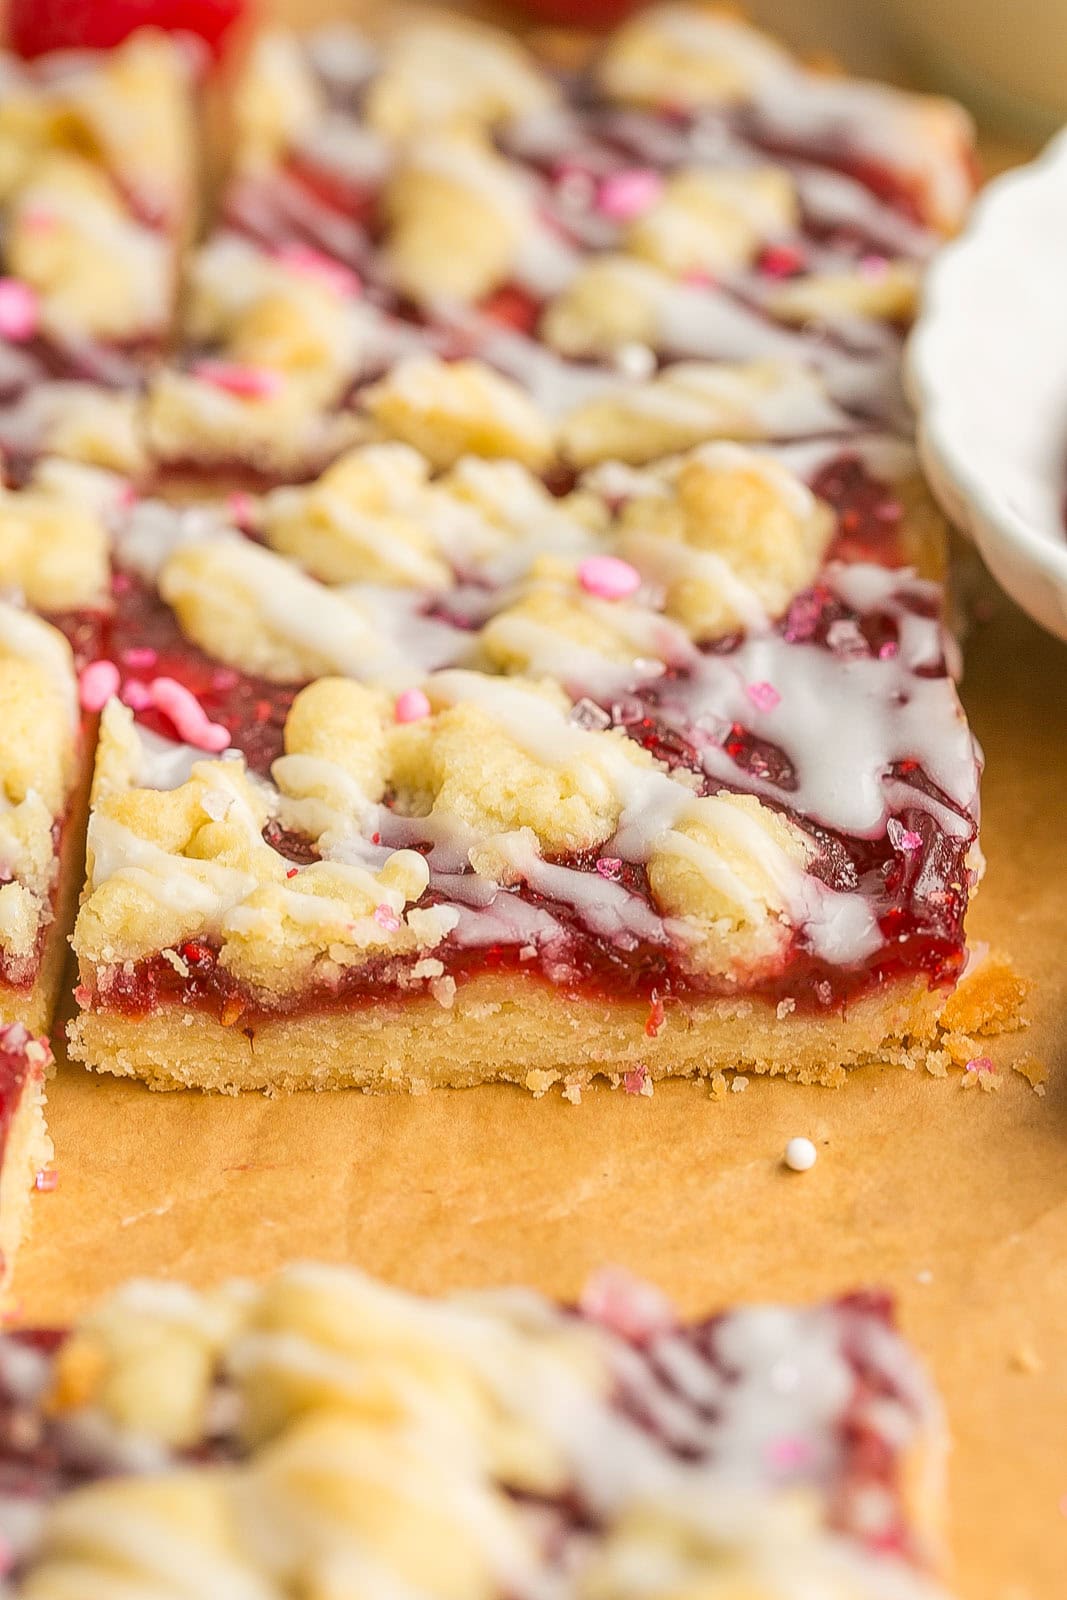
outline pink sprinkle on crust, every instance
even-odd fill
[[[129,679],[123,686],[120,697],[124,704],[134,711],[147,710],[153,704],[152,697],[148,685],[139,679]]]
[[[19,221],[21,227],[31,232],[40,234],[47,233],[55,228],[59,220],[55,211],[47,206],[39,204],[27,207],[20,212]]]
[[[673,1331],[678,1323],[670,1302],[657,1288],[634,1278],[621,1267],[606,1267],[597,1272],[587,1283],[579,1299],[579,1308],[583,1315],[633,1343],[644,1344],[658,1336]]]
[[[90,663],[83,668],[79,676],[79,701],[85,711],[93,715],[100,712],[109,699],[118,692],[121,680],[121,675],[115,663],[109,659],[100,659]]]
[[[242,399],[267,399],[276,396],[282,388],[282,377],[272,369],[212,358],[204,358],[192,364],[191,371],[193,376],[220,390]]]
[[[374,909],[373,920],[384,930],[391,933],[399,930],[401,923],[399,916],[389,905],[382,903]]]
[[[767,276],[778,279],[788,278],[801,272],[806,264],[806,259],[802,251],[797,246],[785,244],[767,246],[759,260],[759,268]]]
[[[774,1467],[787,1471],[806,1467],[811,1464],[814,1452],[810,1441],[800,1436],[785,1435],[770,1441],[767,1446],[766,1452],[768,1463]]]
[[[903,852],[913,852],[922,848],[923,842],[922,836],[917,832],[908,829],[896,818],[890,818],[887,823],[887,836],[894,848]]]
[[[753,705],[759,710],[765,712],[772,712],[781,703],[781,695],[773,685],[768,682],[757,682],[746,685],[746,692]]]
[[[422,689],[412,688],[402,692],[397,698],[394,709],[396,723],[405,724],[425,719],[431,714],[431,704]]]
[[[37,1191],[47,1193],[53,1192],[57,1189],[59,1181],[58,1171],[54,1168],[40,1169],[35,1175],[34,1186]]]
[[[151,669],[156,663],[158,659],[158,652],[150,646],[137,646],[129,648],[122,652],[122,662],[132,669],[138,671]]]
[[[625,1093],[632,1095],[643,1095],[648,1079],[648,1068],[643,1064],[639,1064],[625,1074],[622,1081],[622,1086]]]
[[[238,490],[227,495],[225,504],[227,517],[238,527],[244,529],[254,526],[255,522],[255,502],[249,492]]]
[[[889,267],[889,260],[883,255],[871,252],[861,256],[859,263],[859,274],[868,280],[877,280],[885,277]]]
[[[600,186],[597,197],[597,209],[604,215],[614,220],[623,222],[631,220],[644,213],[660,198],[664,184],[663,176],[651,169],[635,168],[622,171],[605,178]]]
[[[31,287],[20,279],[0,276],[0,337],[10,342],[20,343],[32,338],[38,326],[39,308],[37,295]]]
[[[273,253],[278,262],[293,271],[317,280],[340,297],[357,298],[362,294],[362,283],[358,275],[347,266],[313,247],[300,244],[287,244],[278,247]]]
[[[966,1063],[965,1071],[979,1075],[992,1075],[996,1073],[996,1067],[992,1059],[986,1056],[973,1058]]]
[[[632,595],[641,587],[641,574],[628,562],[610,555],[598,555],[586,559],[578,566],[578,579],[581,586],[586,592],[599,598],[614,600],[626,598]]]
[[[210,721],[196,697],[183,685],[168,677],[156,677],[148,687],[151,704],[169,718],[183,742],[212,753],[219,753],[230,745],[230,735],[226,728]]]

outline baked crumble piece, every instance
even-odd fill
[[[239,1593],[267,1600],[287,1594],[417,1593],[446,1600],[552,1593],[579,1599],[660,1600],[686,1592],[795,1600],[814,1594],[862,1600],[945,1600],[936,1576],[942,1427],[938,1405],[880,1295],[854,1295],[805,1309],[755,1305],[684,1324],[657,1290],[611,1271],[591,1281],[576,1307],[559,1307],[526,1290],[469,1292],[420,1301],[341,1268],[293,1266],[262,1287],[236,1282],[202,1295],[177,1284],[131,1282],[66,1333],[15,1333],[0,1339],[0,1521],[11,1600]]]

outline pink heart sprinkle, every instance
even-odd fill
[[[20,343],[32,338],[38,326],[39,308],[37,296],[29,285],[17,278],[3,277],[0,281],[0,337],[14,343]]]
[[[185,743],[212,753],[219,753],[230,746],[230,735],[226,728],[210,721],[196,697],[183,685],[168,677],[162,676],[155,678],[149,686],[150,702],[172,721],[179,736]]]
[[[639,1064],[624,1075],[622,1083],[622,1087],[627,1094],[636,1095],[641,1095],[648,1080],[648,1070],[645,1065]]]
[[[870,253],[861,257],[859,264],[859,274],[868,280],[877,280],[885,277],[889,267],[889,261],[885,256],[875,253]]]
[[[244,529],[252,527],[255,521],[255,503],[252,496],[247,492],[239,490],[228,493],[225,504],[227,517],[238,527]]]
[[[660,174],[650,169],[629,169],[607,177],[601,184],[597,196],[597,209],[604,215],[621,222],[629,221],[647,211],[660,197],[665,182]]]
[[[746,693],[758,710],[765,712],[771,712],[781,703],[781,696],[774,686],[768,682],[757,682],[746,685]]]
[[[887,836],[895,849],[905,852],[911,852],[921,849],[923,844],[922,836],[917,832],[908,829],[896,818],[890,818],[887,823]]]
[[[641,583],[640,573],[630,563],[610,555],[588,557],[578,567],[578,581],[585,591],[597,597],[612,600],[625,598],[636,592]]]
[[[305,276],[317,279],[340,297],[356,298],[362,294],[362,283],[358,275],[348,267],[322,252],[310,246],[297,244],[279,246],[273,253],[276,260],[282,265]]]
[[[620,878],[622,869],[622,861],[618,858],[599,858],[596,862],[596,870],[600,876],[612,881],[616,881]]]
[[[59,1176],[57,1169],[51,1168],[39,1170],[35,1175],[34,1186],[37,1191],[47,1193],[53,1192],[58,1188]]]
[[[422,689],[412,688],[401,693],[395,702],[394,713],[396,722],[402,724],[423,720],[431,714],[431,704]]]
[[[193,376],[225,392],[240,398],[263,399],[274,397],[281,391],[282,381],[279,374],[267,368],[253,366],[211,358],[205,358],[193,363],[191,370]]]
[[[155,665],[158,659],[158,653],[153,647],[131,647],[122,652],[122,662],[132,669],[137,671],[150,669]]]
[[[759,268],[766,276],[781,279],[790,277],[802,271],[805,265],[805,256],[798,247],[785,244],[767,246],[759,260]]]
[[[768,1461],[772,1466],[787,1470],[804,1467],[811,1463],[814,1452],[809,1441],[799,1436],[784,1436],[769,1442],[766,1452]]]
[[[965,1071],[981,1075],[996,1074],[996,1066],[990,1057],[977,1057],[969,1060],[966,1064]]]
[[[385,903],[381,903],[374,910],[373,919],[382,929],[390,933],[398,931],[401,925],[400,919],[396,912]]]
[[[141,679],[129,679],[123,687],[120,698],[131,710],[138,711],[148,709],[152,704],[152,697],[148,687]]]
[[[878,651],[878,656],[880,660],[887,660],[894,659],[898,654],[899,647],[895,641],[886,641],[880,647]]]
[[[44,206],[39,205],[27,207],[19,216],[19,226],[33,233],[47,233],[56,227],[58,219],[54,211]]]
[[[579,1309],[585,1317],[606,1327],[630,1342],[642,1344],[661,1334],[670,1332],[678,1325],[671,1303],[657,1288],[633,1277],[622,1268],[606,1267],[597,1272],[587,1283],[579,1298]]]
[[[118,692],[121,680],[121,675],[115,663],[108,659],[99,659],[85,666],[79,676],[79,700],[83,709],[92,714],[100,712],[109,699]]]

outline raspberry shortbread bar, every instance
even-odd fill
[[[875,434],[850,444],[793,445],[778,453],[718,442],[644,469],[600,466],[556,497],[517,463],[466,458],[442,475],[407,445],[358,445],[311,485],[182,510],[149,501],[115,512],[116,605],[106,666],[120,695],[104,711],[89,839],[89,882],[74,936],[81,972],[71,1049],[91,1065],[167,1087],[406,1086],[513,1079],[535,1090],[604,1073],[630,1081],[739,1067],[834,1082],[847,1064],[923,1052],[964,961],[963,914],[981,864],[976,845],[978,758],[956,697],[940,614],[940,527],[919,492],[910,447]]]
[[[47,1039],[34,1037],[22,1023],[0,1022],[0,1295],[7,1287],[13,1270],[16,1253],[27,1219],[31,1193],[51,1159],[52,1147],[46,1131],[43,1111],[45,1076],[53,1060]]]
[[[946,1600],[935,1574],[942,1424],[937,1403],[880,1297],[861,1294],[805,1309],[758,1305],[683,1324],[657,1291],[610,1272],[591,1282],[578,1307],[560,1308],[530,1292],[510,1290],[419,1301],[342,1269],[301,1265],[259,1288],[236,1282],[204,1296],[175,1284],[130,1283],[67,1334],[12,1334],[0,1341],[0,1515],[10,1600],[228,1594],[276,1600],[285,1595],[417,1594],[442,1600],[557,1594],[564,1600],[664,1600],[684,1593],[794,1600],[814,1595],[861,1600]]]
[[[163,377],[155,444],[165,461],[250,455],[257,469],[280,478],[313,473],[343,411],[379,435],[401,439],[448,466],[464,451],[515,458],[557,479],[605,458],[644,462],[717,436],[776,439],[852,432],[871,423],[908,430],[899,377],[901,335],[913,312],[921,268],[943,233],[958,223],[972,188],[969,126],[955,106],[807,71],[743,22],[694,6],[665,6],[642,14],[576,76],[556,73],[494,30],[439,16],[411,18],[373,39],[339,27],[307,43],[279,33],[261,38],[237,100],[237,170],[223,202],[224,230],[207,245],[195,271],[189,369]],[[206,371],[197,369],[203,339],[213,352]]]

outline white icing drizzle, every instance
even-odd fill
[[[726,656],[707,655],[688,685],[679,685],[677,702],[665,701],[662,710],[669,725],[676,707],[682,725],[690,726],[694,716],[710,712],[729,723],[737,722],[786,753],[796,776],[796,788],[785,790],[740,768],[720,745],[709,741],[700,752],[707,774],[766,797],[778,797],[804,816],[843,833],[869,838],[881,837],[896,793],[890,789],[889,769],[895,762],[917,759],[928,775],[960,810],[951,812],[916,788],[907,788],[908,803],[934,813],[942,828],[959,839],[973,834],[976,799],[975,748],[950,678],[914,676],[915,650],[938,649],[938,624],[914,617],[909,627],[923,641],[891,659],[840,657],[819,646],[788,642],[776,634],[750,636]],[[748,691],[749,685],[770,684],[780,697],[772,709],[760,709]]]

